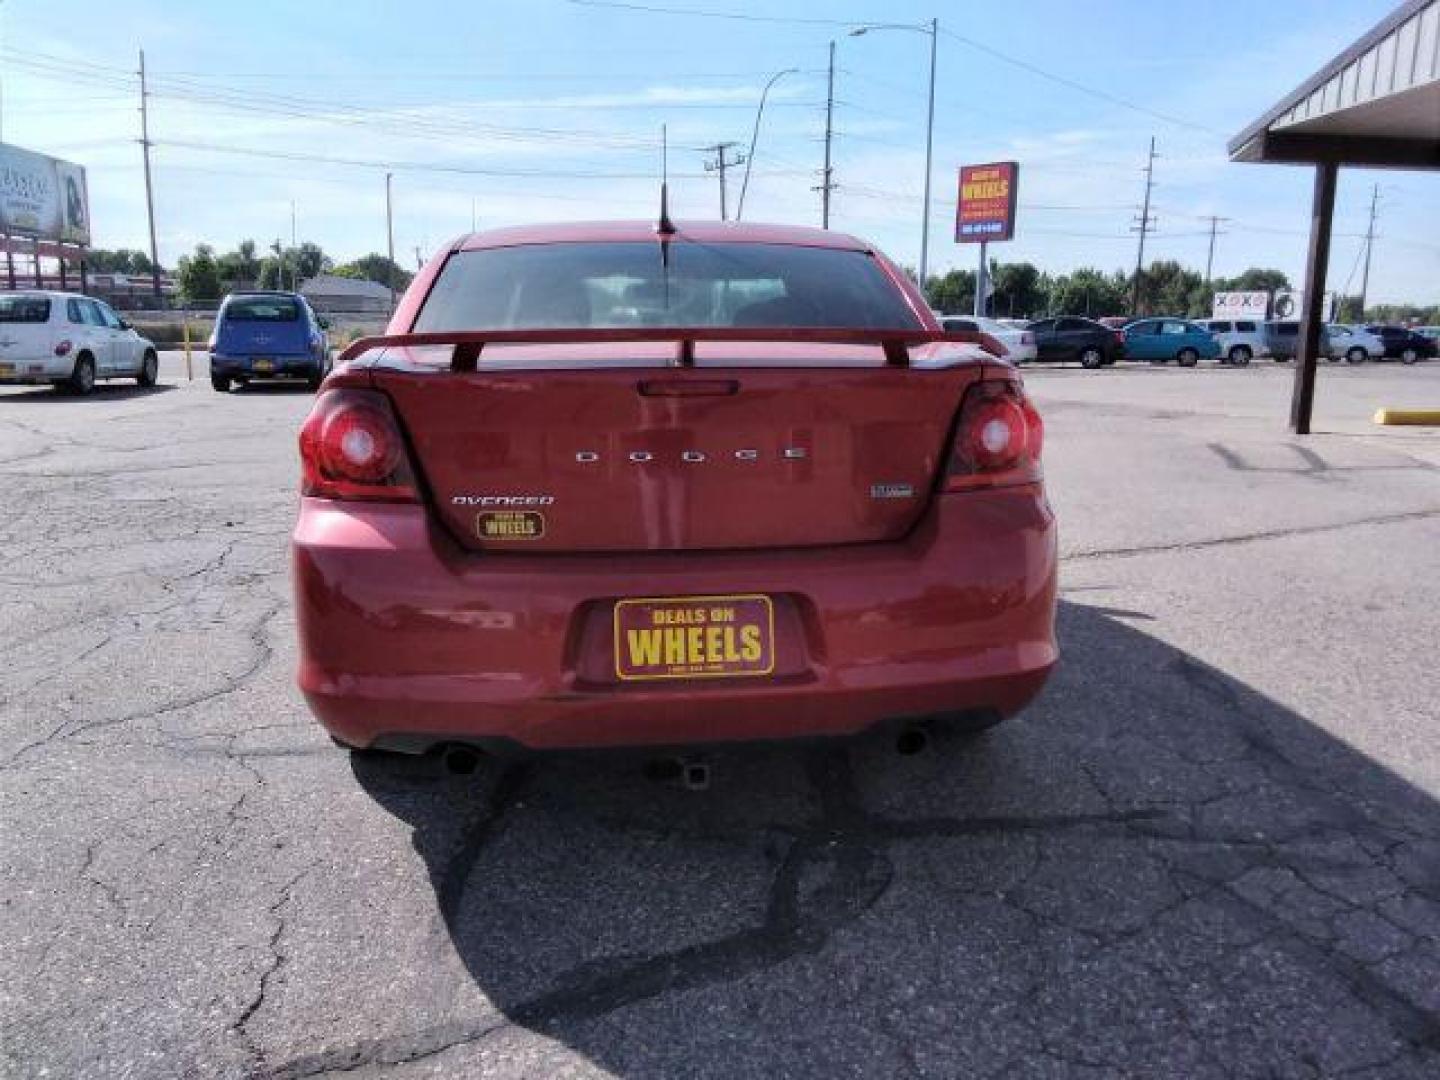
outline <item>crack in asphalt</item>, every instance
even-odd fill
[[[1112,548],[1087,549],[1071,552],[1060,557],[1062,562],[1134,557],[1160,553],[1174,553],[1270,540],[1327,533],[1368,526],[1395,524],[1440,517],[1440,508],[1428,509],[1370,516],[1346,521],[1291,527],[1196,540]]]
[[[1120,833],[1132,822],[1155,819],[1162,812],[1143,810],[1114,814],[896,820],[870,815],[863,807],[845,748],[812,751],[807,760],[807,773],[820,803],[820,815],[794,835],[771,880],[763,922],[721,938],[646,957],[623,955],[587,962],[552,979],[552,988],[506,1009],[505,1018],[451,1023],[293,1058],[262,1074],[280,1080],[418,1061],[485,1038],[511,1025],[545,1031],[560,1023],[595,1018],[658,996],[736,980],[822,950],[836,931],[860,918],[884,895],[895,875],[886,851],[890,843],[937,837],[1046,833],[1113,828]],[[437,892],[443,918],[453,927],[468,882],[485,848],[501,829],[529,774],[503,773],[487,810],[480,815],[439,877]],[[829,877],[807,895],[803,887],[807,870],[828,867]]]

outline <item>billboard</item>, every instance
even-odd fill
[[[960,167],[955,241],[961,243],[1011,240],[1014,234],[1018,179],[1018,162],[998,162],[978,165],[968,165]]]
[[[88,192],[84,167],[0,143],[0,233],[37,239],[86,245],[90,243]]]
[[[1238,318],[1264,320],[1268,316],[1270,297],[1269,291],[1218,292],[1214,294],[1212,305],[1212,318],[1232,319]]]

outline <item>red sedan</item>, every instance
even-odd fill
[[[344,746],[414,752],[440,747],[547,749],[849,735],[886,723],[921,725],[939,719],[977,729],[1017,712],[1038,693],[1055,661],[1056,536],[1041,477],[1042,423],[1017,374],[985,335],[943,332],[909,279],[866,243],[834,232],[758,225],[610,223],[501,230],[464,237],[433,259],[411,286],[384,336],[355,343],[328,379],[300,435],[304,491],[292,540],[303,692],[322,725]]]

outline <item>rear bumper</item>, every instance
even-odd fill
[[[532,749],[652,745],[849,735],[897,718],[986,710],[1013,715],[1038,693],[1055,661],[1056,547],[1054,521],[1041,489],[1034,487],[941,496],[909,539],[891,544],[785,551],[543,556],[479,555],[460,551],[419,506],[347,504],[303,498],[292,548],[300,646],[299,685],[319,722],[345,743],[417,750],[441,741],[502,742]],[[764,593],[777,598],[776,649],[790,660],[772,677],[628,684],[610,681],[612,639],[600,632],[616,598]]]
[[[69,378],[73,373],[75,362],[75,354],[59,357],[48,354],[37,356],[6,356],[0,359],[0,384],[35,384],[48,383]]]
[[[273,366],[270,370],[255,370],[256,358],[251,356],[219,355],[211,354],[209,360],[211,374],[217,375],[250,378],[293,377],[308,377],[319,374],[322,366],[318,358],[310,354],[264,354],[264,359],[270,361]]]

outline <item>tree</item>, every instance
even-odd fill
[[[1205,287],[1201,275],[1185,268],[1175,260],[1153,261],[1143,274],[1140,309],[1136,314],[1188,316],[1192,314],[1192,307],[1199,302],[1199,294]]]
[[[145,253],[137,250],[123,249],[110,250],[99,248],[91,248],[86,253],[85,260],[88,271],[99,273],[115,273],[135,275],[149,275],[152,267],[151,261]]]
[[[223,290],[213,249],[209,245],[198,244],[192,256],[182,256],[178,262],[177,271],[177,286],[182,297],[190,302],[219,300]]]
[[[258,280],[260,273],[260,261],[256,256],[257,246],[255,241],[247,239],[240,242],[235,250],[218,256],[217,263],[221,280],[230,287],[254,285]]]
[[[296,269],[301,279],[308,279],[318,276],[332,268],[333,263],[318,245],[311,242],[303,242],[298,249],[287,249],[286,258]]]
[[[989,310],[998,317],[1026,316],[1040,312],[1045,303],[1046,296],[1042,284],[1042,275],[1033,264],[1026,262],[1004,264],[992,261],[991,276],[994,291],[990,299]]]
[[[967,313],[973,310],[976,274],[972,270],[952,269],[942,276],[931,276],[927,284],[926,295],[932,309],[949,314]]]
[[[334,267],[333,273],[339,276],[362,280],[367,280],[388,286],[393,286],[397,291],[403,291],[409,285],[412,275],[386,256],[378,253],[371,253],[347,263]]]
[[[1125,275],[1119,271],[1107,276],[1095,268],[1084,267],[1066,275],[1059,275],[1049,280],[1049,293],[1046,304],[1047,313],[1053,315],[1078,315],[1097,317],[1117,314],[1125,310],[1128,304],[1128,287]]]
[[[1282,271],[1275,269],[1251,267],[1237,277],[1215,279],[1212,283],[1214,291],[1282,291],[1291,289],[1291,284],[1286,274]]]

